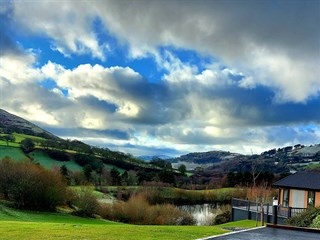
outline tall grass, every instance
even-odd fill
[[[102,217],[106,219],[128,223],[137,224],[162,225],[194,225],[195,221],[191,215],[191,214],[182,211],[173,205],[169,204],[155,205],[150,205],[148,201],[147,201],[142,193],[137,195],[133,196],[126,202],[117,202],[113,204],[102,204],[101,209],[99,213]]]

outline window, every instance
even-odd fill
[[[313,191],[308,191],[308,207],[314,207],[315,203],[315,192]]]
[[[283,207],[289,207],[289,189],[283,189],[283,199],[282,203]]]

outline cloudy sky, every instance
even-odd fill
[[[0,0],[0,108],[27,119],[64,138],[78,139],[91,144],[138,155],[149,155],[164,154],[173,156],[195,151],[224,150],[242,153],[259,153],[264,150],[300,143],[308,145],[320,142],[320,0],[214,0],[210,1],[170,0],[58,1],[25,0],[21,1]]]

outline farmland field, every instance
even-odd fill
[[[29,154],[29,156],[33,158],[34,162],[38,163],[45,168],[50,169],[54,168],[55,167],[60,167],[63,165],[65,165],[68,169],[72,171],[77,170],[83,170],[81,169],[83,168],[73,161],[67,161],[65,162],[61,161],[57,161],[51,158],[47,153],[40,151],[37,150]]]
[[[18,160],[22,160],[27,158],[27,157],[20,148],[14,147],[0,146],[0,159],[1,159],[7,156],[13,159]]]

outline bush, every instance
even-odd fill
[[[217,214],[215,218],[214,219],[213,224],[216,225],[225,223],[230,222],[231,216],[231,206],[229,205],[224,205],[217,208]]]
[[[66,184],[62,177],[59,173],[46,170],[40,166],[29,161],[15,162],[8,158],[4,158],[0,163],[0,191],[3,195],[5,199],[14,201],[16,206],[23,209],[42,210],[54,210],[57,205],[66,203],[65,202],[67,191]]]
[[[290,225],[301,227],[308,227],[312,224],[314,219],[319,215],[320,215],[320,208],[309,208],[305,211],[300,213],[295,216],[288,219],[287,220],[286,222]]]
[[[310,226],[310,227],[315,228],[320,228],[320,215],[317,215],[317,217],[313,219],[313,221],[311,225]]]
[[[31,141],[33,140],[29,138],[25,138],[25,139],[21,141],[20,146],[21,144],[21,149],[26,153],[28,153],[34,150],[35,145],[33,141]]]
[[[47,154],[52,158],[58,161],[70,161],[69,155],[66,152],[57,150],[48,149],[47,151],[46,149]]]
[[[75,195],[74,204],[77,210],[76,209],[75,215],[86,217],[91,217],[98,212],[99,208],[100,207],[96,197],[94,196],[93,191],[87,188],[84,188],[79,191],[75,193]]]

